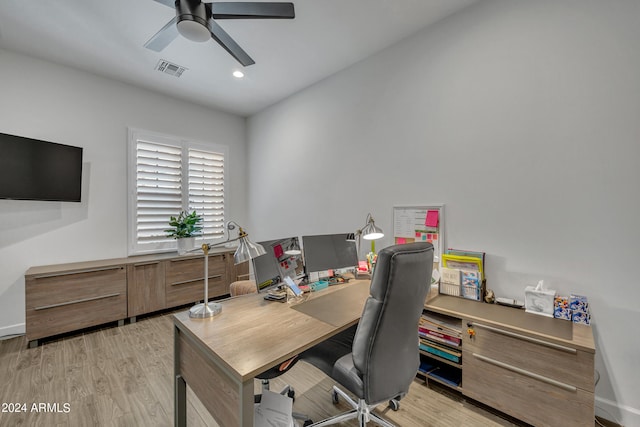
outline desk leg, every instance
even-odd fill
[[[230,373],[226,367],[203,345],[188,333],[181,330],[176,326],[174,332],[175,412],[175,426],[182,427],[186,425],[186,384],[210,413],[220,426],[229,427],[253,427],[254,398],[253,393],[254,379],[250,378],[243,381]]]
[[[180,372],[180,352],[179,343],[180,341],[179,336],[180,332],[178,328],[174,326],[174,373],[175,377],[174,402],[174,427],[186,427],[186,421],[187,417],[186,410],[186,383]]]
[[[174,427],[186,427],[186,383],[181,375],[175,375],[175,420]]]

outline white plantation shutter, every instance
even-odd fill
[[[167,237],[165,231],[169,226],[169,217],[178,215],[181,210],[196,211],[203,217],[203,229],[202,238],[209,240],[224,237],[224,216],[225,163],[226,147],[220,146],[198,144],[178,138],[130,129],[129,190],[130,194],[129,223],[129,254],[176,250],[176,240]]]
[[[204,151],[195,149],[188,149],[189,210],[195,210],[203,216],[203,238],[208,239],[222,237],[224,233],[224,154]]]
[[[181,148],[158,144],[152,142],[138,140],[136,150],[136,235],[138,244],[165,242],[171,242],[164,231],[168,226],[168,220],[170,216],[177,216],[182,209],[182,171]]]

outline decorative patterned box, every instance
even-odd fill
[[[569,307],[569,298],[561,296],[556,296],[554,300],[554,317],[565,320],[572,320],[571,314],[571,310]]]

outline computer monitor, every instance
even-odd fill
[[[262,291],[273,286],[281,283],[285,277],[290,277],[295,280],[304,276],[304,265],[298,237],[285,238],[261,242],[259,242],[264,248],[267,253],[253,259],[254,272],[258,291]]]
[[[339,234],[303,236],[304,263],[307,274],[329,270],[348,268],[352,268],[358,266],[358,258],[356,245],[354,240],[347,240],[347,233]]]

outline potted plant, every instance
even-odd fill
[[[195,237],[201,234],[202,228],[200,224],[203,219],[195,210],[193,212],[181,211],[177,217],[171,216],[170,219],[169,224],[172,228],[165,230],[167,236],[177,239],[178,251],[180,254],[184,254],[190,249],[194,247]]]

